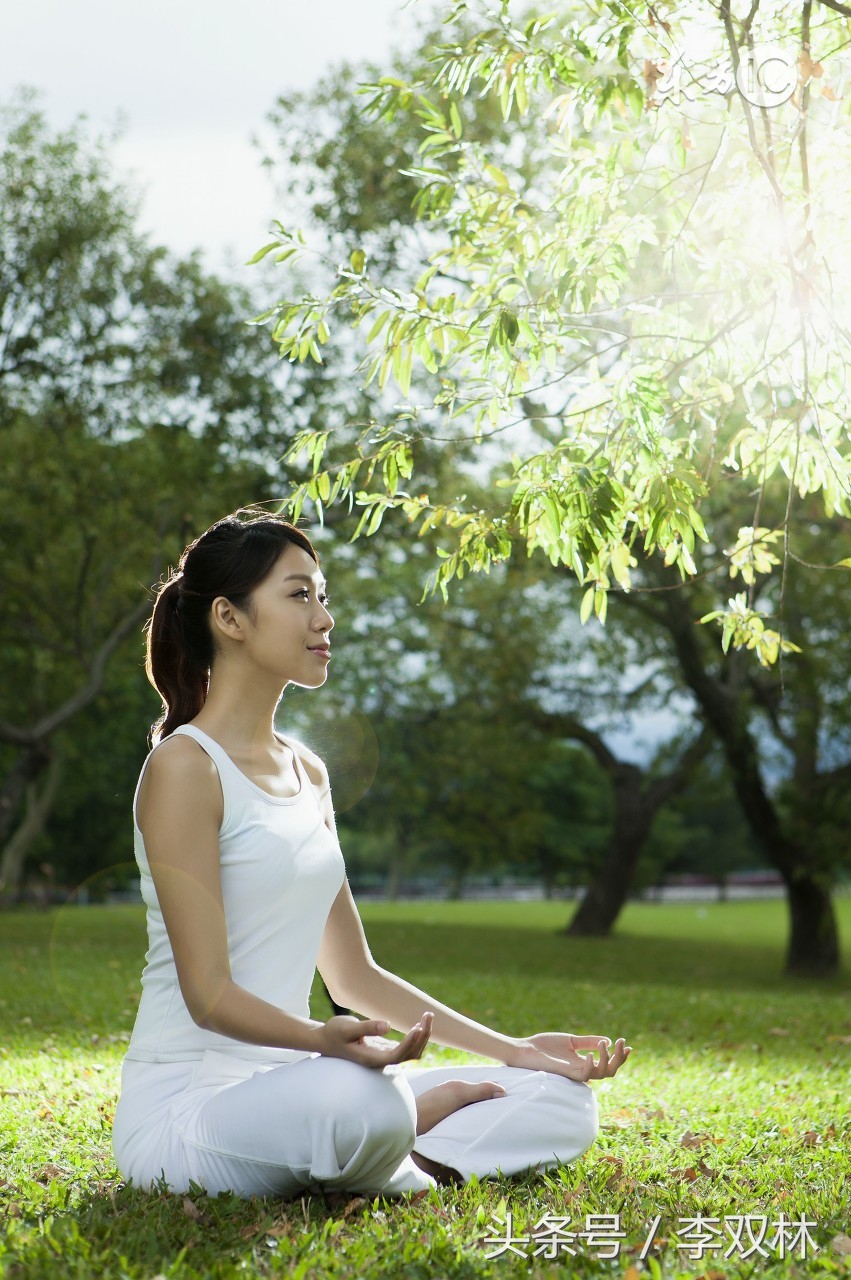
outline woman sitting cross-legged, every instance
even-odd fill
[[[374,962],[348,883],[335,827],[327,770],[315,753],[275,730],[275,710],[288,683],[316,689],[327,681],[333,620],[316,552],[304,532],[280,518],[239,513],[216,523],[185,550],[178,568],[158,590],[147,637],[147,670],[165,705],[134,798],[135,850],[147,912],[149,942],[138,1014],[124,1062],[112,1141],[118,1168],[136,1186],[188,1191],[190,1183],[243,1196],[293,1194],[310,1187],[394,1195],[448,1181],[542,1169],[579,1157],[597,1136],[597,1108],[589,1080],[613,1076],[631,1052],[622,1039],[553,1032],[511,1038],[463,1016]],[[429,1039],[494,1060],[494,1065],[402,1069],[402,1062],[420,1058]],[[308,998],[317,967],[335,1001],[364,1015],[311,1019]],[[404,1033],[400,1043],[383,1038],[390,1027]]]

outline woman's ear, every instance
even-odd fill
[[[234,641],[240,642],[244,640],[245,628],[245,616],[244,612],[236,608],[227,597],[219,596],[213,600],[211,608],[211,625],[213,629],[214,636],[219,635]]]

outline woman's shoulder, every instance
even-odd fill
[[[155,743],[149,755],[149,768],[161,770],[166,766],[164,762],[168,762],[167,768],[181,770],[188,768],[192,769],[193,764],[212,763],[210,756],[196,739],[188,734],[174,732]]]
[[[159,797],[164,792],[182,796],[198,794],[199,788],[209,787],[212,796],[220,798],[220,787],[217,768],[214,761],[195,739],[186,734],[172,734],[156,743],[149,754],[145,764],[139,799],[141,803],[155,791]]]

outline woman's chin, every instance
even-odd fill
[[[327,668],[311,680],[290,678],[288,683],[307,689],[312,689],[319,688],[327,682],[328,676]]]

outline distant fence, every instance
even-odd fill
[[[781,878],[773,872],[760,870],[755,872],[733,873],[722,884],[707,877],[686,875],[666,878],[661,884],[644,888],[631,897],[631,901],[654,902],[693,902],[783,899],[785,891]],[[394,901],[444,901],[460,898],[465,901],[545,901],[548,896],[542,883],[531,881],[507,880],[499,884],[471,881],[464,884],[459,895],[448,881],[412,880],[401,881]],[[47,907],[58,905],[142,904],[140,882],[136,880],[120,890],[112,889],[94,895],[86,884],[76,889],[53,885],[50,892],[30,886],[19,894],[13,905]],[[359,901],[377,902],[389,900],[385,884],[374,879],[363,881],[354,876],[351,881],[354,894]],[[549,896],[550,901],[579,901],[585,896],[585,888],[581,886],[555,886]],[[843,882],[835,886],[834,893],[840,897],[851,893],[851,882]]]

